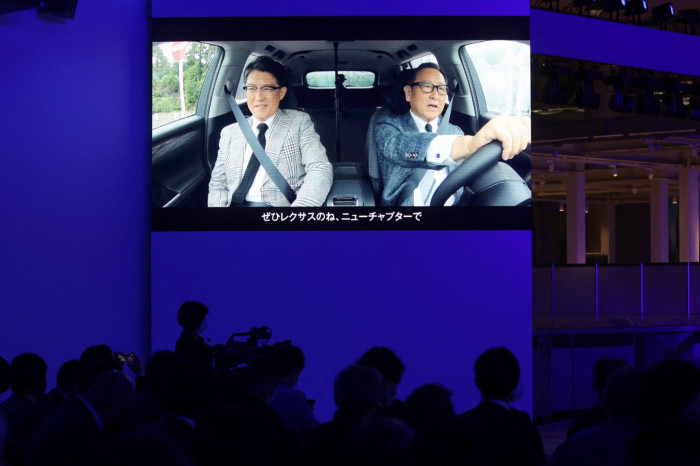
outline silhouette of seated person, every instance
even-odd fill
[[[629,460],[628,450],[630,441],[638,430],[636,420],[642,374],[636,369],[625,365],[610,375],[604,388],[602,397],[607,416],[605,420],[591,427],[578,431],[558,447],[550,462],[550,466],[608,466],[627,465]]]
[[[278,364],[275,359],[267,355],[256,355],[244,365],[236,368],[236,372],[246,389],[242,391],[238,390],[235,399],[231,399],[231,406],[240,409],[251,429],[263,434],[262,441],[269,462],[277,464],[284,464],[299,460],[301,456],[301,442],[298,435],[292,435],[285,431],[283,422],[279,414],[268,404],[276,390],[278,383]]]
[[[595,405],[573,420],[570,425],[567,432],[567,439],[579,431],[600,423],[607,419],[607,410],[603,402],[603,390],[610,376],[615,372],[623,367],[627,366],[627,362],[621,358],[604,357],[596,361],[593,370],[593,376],[592,385],[597,395],[597,401]]]
[[[0,394],[7,392],[10,388],[10,365],[7,360],[0,356]]]
[[[417,465],[452,464],[461,464],[465,462],[469,444],[455,416],[454,409],[451,399],[452,392],[442,385],[435,383],[431,383],[419,387],[412,392],[405,401],[404,410],[406,422],[414,429],[418,437],[412,449],[412,464]]]
[[[213,369],[192,360],[184,361],[171,352],[161,352],[155,362],[161,366],[156,369],[161,372],[154,378],[154,368],[149,360],[149,365],[151,380],[156,382],[155,388],[150,386],[142,392],[145,396],[146,391],[157,396],[160,403],[159,408],[163,408],[160,417],[149,425],[142,426],[133,432],[127,435],[127,438],[156,440],[179,451],[183,458],[193,458],[193,446],[192,442],[196,422],[207,406],[210,396],[213,377]],[[156,408],[149,416],[154,416],[159,412]],[[133,410],[134,406],[130,404],[129,409]]]
[[[80,356],[80,361],[83,367],[83,371],[81,379],[81,391],[86,391],[99,374],[113,370],[123,371],[124,364],[128,367],[135,376],[135,384],[137,391],[141,391],[146,385],[141,359],[134,353],[116,353],[108,344],[98,344],[87,347]]]
[[[312,465],[341,465],[352,464],[352,447],[353,437],[376,416],[385,395],[382,375],[375,369],[368,366],[356,364],[347,367],[339,373],[334,382],[334,398],[337,408],[332,421],[321,425],[310,434],[307,439],[307,464]]]
[[[520,374],[518,361],[506,347],[489,348],[477,358],[474,368],[476,386],[481,393],[482,399],[476,407],[460,415],[459,420],[466,430],[470,444],[470,464],[489,465],[539,465],[547,463],[538,429],[532,423],[528,414],[513,408],[510,403],[516,398]]]
[[[86,392],[61,405],[44,420],[31,443],[27,464],[31,466],[63,465],[84,466],[99,464],[103,449],[108,441],[123,433],[119,428],[129,402],[135,394],[133,384],[122,371],[112,370],[99,374]]]
[[[211,402],[196,424],[193,440],[195,460],[202,465],[217,464],[266,465],[287,464],[287,448],[282,439],[283,433],[282,421],[275,412],[265,405],[264,400],[253,394],[248,387],[248,374],[236,373],[234,369],[229,369],[217,371],[214,378]],[[238,372],[246,372],[247,369],[238,368]],[[272,372],[271,379],[275,379]]]
[[[383,377],[383,390],[382,405],[378,414],[399,419],[404,419],[403,408],[403,401],[396,399],[397,388],[405,371],[405,367],[400,359],[390,348],[384,347],[373,347],[366,351],[357,362],[357,364],[368,366],[377,370]]]
[[[4,393],[10,389],[10,365],[5,359],[0,356],[0,394]],[[0,414],[0,462],[4,455],[4,446],[8,428],[7,423],[3,415]]]
[[[314,415],[312,407],[305,394],[296,388],[299,381],[299,377],[305,366],[305,358],[301,349],[295,346],[286,346],[275,350],[271,355],[277,362],[278,372],[278,381],[277,386],[269,402],[269,406],[279,414],[284,424],[285,430],[299,434],[302,439],[318,426],[319,422]]]
[[[700,425],[698,413],[700,408],[700,370],[692,362],[671,359],[656,364],[644,374],[640,396],[638,421],[640,428],[639,432],[630,443],[630,464],[634,466],[660,466],[664,465],[687,466],[700,464]]]
[[[78,360],[70,360],[63,363],[59,368],[56,380],[56,386],[48,392],[37,402],[37,408],[43,418],[45,417],[60,405],[69,400],[74,398],[75,394],[79,393],[81,389],[80,385],[83,369],[82,363]]]
[[[47,385],[46,380],[47,365],[41,357],[33,353],[24,353],[13,358],[10,367],[10,386],[13,394],[7,400],[0,404],[0,414],[6,422],[7,433],[5,438],[4,461],[9,465],[24,465],[31,439],[41,420],[41,416],[36,404],[44,394]]]
[[[143,390],[138,392],[128,407],[129,411],[129,416],[135,425],[147,426],[155,423],[164,415],[166,410],[165,403],[165,392],[167,388],[168,380],[167,381],[168,372],[173,368],[181,361],[174,351],[164,351],[155,352],[145,365],[145,386]]]
[[[179,324],[183,329],[176,343],[175,349],[175,353],[184,360],[190,360],[197,361],[208,367],[212,367],[214,359],[214,351],[212,347],[206,343],[205,339],[200,334],[208,327],[207,317],[209,310],[203,303],[195,301],[186,301],[180,307],[178,311],[177,318]]]

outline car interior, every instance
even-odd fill
[[[402,98],[400,87],[396,87],[401,72],[425,61],[436,61],[447,75],[451,90],[448,100],[451,107],[450,123],[458,126],[467,134],[473,134],[495,114],[486,106],[484,90],[469,54],[469,45],[477,41],[416,40],[381,40],[331,41],[314,40],[310,41],[230,41],[209,43],[217,50],[206,75],[194,115],[170,123],[153,130],[152,159],[152,207],[205,207],[208,181],[216,160],[221,129],[236,122],[224,90],[230,87],[244,114],[249,115],[242,86],[243,72],[248,61],[260,56],[269,56],[285,66],[289,75],[288,92],[279,107],[302,110],[310,115],[334,169],[334,183],[325,206],[377,206],[382,187],[372,132],[373,117],[393,100]],[[523,154],[512,161],[513,169],[529,183],[530,162],[529,155]],[[524,87],[529,115],[529,75]]]

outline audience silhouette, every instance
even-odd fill
[[[598,360],[594,363],[592,385],[597,395],[597,403],[572,421],[567,432],[567,439],[579,431],[600,423],[607,419],[607,411],[603,399],[603,390],[610,376],[620,368],[627,366],[627,362],[619,358],[605,357]]]
[[[641,372],[625,364],[607,377],[608,380],[603,389],[602,399],[607,418],[591,427],[580,430],[558,447],[550,463],[553,466],[625,466],[629,464],[629,443],[638,430],[636,421],[638,400],[641,387]]]
[[[12,395],[0,404],[0,465],[193,466],[227,465],[260,466],[431,466],[435,465],[496,466],[544,465],[547,461],[539,433],[527,414],[511,406],[521,393],[519,362],[510,350],[501,346],[484,351],[474,362],[475,383],[482,396],[476,408],[455,415],[451,389],[435,382],[419,386],[402,402],[395,397],[406,368],[392,349],[376,345],[338,373],[332,386],[336,410],[331,421],[320,424],[313,412],[313,403],[296,386],[307,362],[302,349],[286,341],[258,347],[256,336],[244,344],[232,345],[230,353],[238,355],[235,363],[214,367],[214,350],[200,335],[209,310],[201,303],[187,300],[179,309],[178,320],[183,330],[172,350],[155,352],[143,367],[135,353],[115,353],[107,344],[88,346],[78,360],[65,361],[59,368],[55,387],[45,394],[47,366],[38,354],[22,353],[8,364],[0,357],[0,392],[12,388]],[[595,364],[593,384],[600,402],[572,422],[569,439],[559,446],[551,460],[551,466],[623,466],[700,465],[700,370],[691,363],[673,359],[661,362],[643,373],[617,358],[603,358]],[[125,365],[136,377],[124,374]]]
[[[459,420],[463,425],[470,440],[469,459],[470,464],[487,465],[538,465],[547,463],[539,433],[531,421],[529,415],[510,406],[519,383],[520,371],[517,359],[507,348],[499,347],[487,350],[478,357],[474,365],[475,380],[477,387],[481,393],[482,400],[476,407],[460,415]]]

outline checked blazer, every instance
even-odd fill
[[[292,206],[322,206],[332,185],[333,169],[327,158],[326,152],[308,114],[300,111],[279,109],[276,122],[266,135],[266,144],[265,151],[270,159],[290,185],[297,197]],[[243,165],[247,142],[237,122],[224,128],[221,132],[218,154],[209,185],[208,207],[226,207],[230,204],[233,193],[241,181],[246,167]],[[273,206],[287,206],[291,205],[265,172],[265,177],[261,190],[263,203]]]

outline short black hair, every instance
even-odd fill
[[[397,385],[399,384],[406,368],[400,359],[390,348],[384,347],[372,347],[356,362],[358,364],[374,368],[382,374],[385,379]]]
[[[510,401],[511,394],[517,388],[520,376],[519,363],[511,351],[504,347],[495,347],[487,350],[477,358],[474,368],[476,384],[481,393],[483,398],[487,398]]]
[[[184,328],[190,330],[197,331],[209,312],[207,307],[203,303],[196,301],[186,301],[179,307],[177,318],[178,323]]]
[[[286,377],[295,369],[302,371],[305,365],[305,358],[301,348],[294,346],[285,346],[287,347],[282,347],[275,351],[272,355],[278,364],[278,372],[281,377]]]
[[[85,366],[92,362],[96,360],[113,360],[113,352],[111,348],[106,344],[98,344],[90,346],[83,351],[80,357],[80,362]]]
[[[47,366],[43,358],[33,353],[24,353],[14,357],[10,365],[10,385],[14,393],[24,393],[29,391],[41,384],[46,382]]]
[[[63,363],[60,367],[57,375],[56,386],[60,388],[68,388],[74,385],[79,385],[80,383],[83,370],[83,364],[78,360],[70,360]]]
[[[426,62],[419,65],[416,69],[411,69],[412,73],[408,73],[407,80],[403,85],[407,85],[415,81],[416,77],[421,70],[426,69],[434,69],[438,71],[442,74],[444,80],[447,84],[447,77],[445,73],[442,68],[440,68],[438,64],[430,62]]]
[[[248,75],[253,71],[267,72],[273,75],[277,80],[278,86],[285,87],[287,86],[287,73],[285,67],[271,58],[266,56],[262,56],[257,58],[246,66],[244,73],[244,78],[247,82]]]

